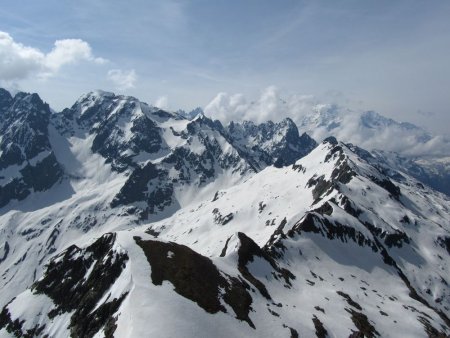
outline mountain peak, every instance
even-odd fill
[[[197,116],[200,115],[204,115],[204,112],[202,108],[200,107],[198,107],[194,109],[188,113],[187,112],[187,116],[188,116],[192,119],[193,119]]]
[[[5,100],[9,101],[13,99],[12,94],[11,96],[10,92],[3,88],[0,88],[0,102],[4,102]]]
[[[0,88],[0,113],[1,113],[7,110],[11,104],[13,100],[13,98],[11,94],[6,90],[2,88]],[[0,114],[0,124],[2,120],[2,117]]]
[[[49,109],[49,105],[43,101],[37,93],[18,92],[14,97],[13,100],[17,102],[19,101],[23,101],[23,103],[28,104],[35,106],[41,111],[48,111]]]
[[[192,118],[193,121],[198,120],[202,120],[207,118],[204,113],[203,110],[202,110],[195,112],[195,116],[194,114]]]
[[[83,123],[87,127],[91,128],[95,123],[99,123],[107,120],[114,115],[131,115],[142,111],[141,107],[144,105],[136,97],[121,95],[117,95],[111,92],[96,90],[81,96],[70,109],[64,111],[67,117],[71,116]]]
[[[101,90],[99,89],[97,89],[89,92],[81,96],[78,100],[79,101],[83,101],[87,99],[94,100],[98,98],[113,98],[117,95],[115,93]]]
[[[289,117],[284,118],[280,123],[282,124],[291,125],[292,125],[296,126],[295,122]]]
[[[337,145],[338,143],[337,139],[333,136],[330,136],[326,138],[323,141],[323,143],[327,143],[333,145]]]
[[[198,115],[204,115],[204,112],[202,108],[201,107],[197,107],[189,112],[185,112],[187,111],[180,109],[175,113],[186,119],[191,120],[195,119]]]

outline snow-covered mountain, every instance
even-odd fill
[[[0,286],[13,288],[11,294],[29,285],[39,274],[48,257],[66,247],[73,238],[79,238],[85,234],[89,240],[95,231],[100,233],[107,228],[126,228],[142,219],[158,220],[167,217],[179,209],[209,196],[219,189],[231,186],[247,178],[261,169],[261,165],[247,155],[252,151],[241,144],[237,145],[231,142],[232,137],[218,121],[213,121],[201,115],[192,121],[148,105],[133,98],[100,91],[89,93],[83,96],[69,109],[53,114],[37,95],[20,93],[13,98],[5,91],[1,119],[3,133],[0,142],[0,169],[0,220],[1,228],[0,261],[2,265]],[[303,147],[306,152],[316,143],[308,137],[285,135],[288,130],[280,129],[274,142],[277,149]],[[266,155],[266,166],[275,162],[285,162],[284,157],[289,151],[281,152],[277,151]],[[10,293],[0,293],[1,306],[10,299]],[[12,156],[14,149],[18,149],[16,157]]]
[[[41,151],[53,157],[57,173],[46,187],[40,190],[30,184],[27,196],[10,195],[0,210],[0,337],[20,336],[59,337],[184,337],[193,336],[216,337],[334,337],[444,337],[450,335],[450,201],[447,195],[434,191],[407,173],[413,170],[381,152],[373,153],[331,137],[318,144],[306,134],[302,134],[291,119],[257,125],[250,122],[223,124],[199,114],[191,120],[146,104],[134,98],[97,91],[83,96],[69,109],[54,114],[37,96],[20,93],[13,97],[0,90],[0,115],[2,130],[6,131],[0,142],[2,152],[15,146],[21,150],[21,161],[1,167],[0,201],[8,184],[13,188],[25,181],[22,171],[27,166],[39,167]],[[42,134],[38,153],[27,153],[24,146]],[[19,139],[15,125],[27,125],[28,137]],[[32,123],[35,114],[42,114],[44,127]]]

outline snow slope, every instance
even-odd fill
[[[292,165],[280,168],[269,167],[228,188],[221,188],[202,201],[190,203],[167,218],[157,221],[147,221],[102,235],[90,233],[91,240],[81,240],[53,258],[44,270],[41,278],[5,306],[0,315],[0,336],[22,335],[79,336],[135,337],[146,336],[177,337],[195,336],[216,337],[242,336],[251,337],[345,336],[388,337],[442,337],[450,335],[450,294],[448,285],[450,245],[450,202],[447,197],[424,186],[406,174],[388,172],[376,159],[362,149],[329,138]]]

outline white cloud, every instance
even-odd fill
[[[108,71],[107,76],[109,80],[113,82],[117,89],[122,90],[130,89],[135,87],[135,83],[137,79],[137,77],[136,73],[134,69],[128,70],[114,69],[112,69]]]
[[[78,39],[67,39],[55,41],[53,49],[49,53],[45,53],[36,48],[24,45],[15,41],[7,32],[0,31],[0,76],[3,81],[11,81],[23,79],[33,75],[35,75],[41,78],[45,78],[56,75],[64,65],[77,63],[83,61],[98,63],[103,63],[107,61],[102,58],[94,57],[90,45],[85,41]]]
[[[45,63],[48,68],[56,72],[64,65],[74,63],[78,61],[83,60],[97,63],[98,64],[102,64],[106,62],[106,60],[102,58],[94,57],[90,46],[88,43],[80,39],[66,39],[62,40],[58,40],[55,42],[55,46],[50,53],[46,54]]]
[[[30,75],[31,72],[42,71],[45,58],[44,54],[38,50],[15,42],[9,34],[5,32],[0,32],[0,75],[3,80],[11,80],[24,78]]]
[[[312,95],[292,95],[283,97],[275,86],[269,86],[262,91],[258,99],[249,102],[243,94],[230,94],[222,92],[218,94],[204,109],[205,113],[226,123],[232,120],[235,121],[250,120],[259,123],[269,120],[278,121],[284,118],[289,117],[298,122],[302,116],[311,111],[319,103]]]
[[[398,124],[383,125],[382,123],[378,126],[365,126],[361,119],[361,112],[350,111],[341,107],[332,106],[336,111],[337,116],[334,120],[339,122],[339,126],[333,129],[329,130],[326,124],[321,126],[320,123],[313,123],[302,130],[307,132],[310,136],[319,141],[329,136],[335,136],[338,140],[352,143],[368,150],[376,149],[397,152],[409,156],[450,156],[450,140],[442,135],[431,135],[421,129],[411,129],[405,128]],[[318,119],[318,121],[326,121],[326,118]],[[322,112],[325,117],[328,112]],[[312,117],[318,117],[318,114]]]
[[[237,121],[241,120],[248,119],[246,115],[249,109],[249,105],[245,98],[242,94],[238,94],[230,95],[224,92],[220,92],[205,108],[204,111],[215,118],[220,120],[223,122],[228,122],[232,120]]]
[[[166,96],[162,96],[158,98],[155,103],[155,106],[161,109],[168,109],[168,97]]]

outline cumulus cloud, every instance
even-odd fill
[[[276,87],[272,86],[262,91],[260,95],[256,100],[250,101],[242,94],[228,94],[221,91],[204,109],[206,114],[227,124],[231,121],[237,121],[248,120],[259,123],[269,120],[276,122],[288,117],[298,125],[300,132],[306,132],[319,142],[330,135],[344,142],[350,142],[369,150],[378,149],[397,152],[411,156],[450,156],[450,140],[443,136],[435,136],[418,127],[414,127],[410,124],[405,125],[377,114],[351,110],[341,105],[334,103],[323,102],[316,97],[309,95],[283,95]]]
[[[204,111],[215,118],[220,120],[224,122],[228,122],[232,120],[237,121],[246,119],[250,119],[247,115],[249,111],[249,105],[245,98],[242,94],[235,94],[231,95],[224,92],[222,92],[217,94],[215,98],[205,107]]]
[[[158,98],[155,103],[155,106],[161,109],[168,109],[168,97],[166,96],[162,96]]]
[[[137,80],[137,75],[134,69],[128,70],[116,69],[112,69],[108,71],[107,76],[110,81],[115,85],[117,89],[122,90],[130,89],[135,87],[135,83]]]
[[[57,40],[54,45],[54,47],[51,52],[46,55],[45,59],[45,63],[47,67],[55,72],[59,70],[63,65],[67,64],[71,64],[76,62],[82,60],[93,62],[98,64],[102,64],[106,62],[105,59],[93,56],[91,47],[88,43],[80,39],[65,39],[63,40]]]
[[[36,48],[24,45],[15,41],[7,32],[0,31],[0,77],[5,81],[21,80],[30,76],[35,75],[41,78],[46,78],[55,75],[64,65],[77,63],[83,61],[98,63],[105,63],[106,59],[95,57],[89,44],[83,40],[77,39],[67,39],[55,41],[53,49],[49,53],[45,53]]]
[[[275,86],[269,86],[262,91],[260,95],[256,100],[250,101],[242,94],[230,94],[223,92],[219,93],[204,109],[205,113],[226,123],[230,121],[250,120],[259,123],[269,120],[278,121],[286,117],[290,117],[297,121],[305,114],[313,109],[314,105],[317,104],[317,100],[311,95],[291,95],[287,97],[283,97]]]

